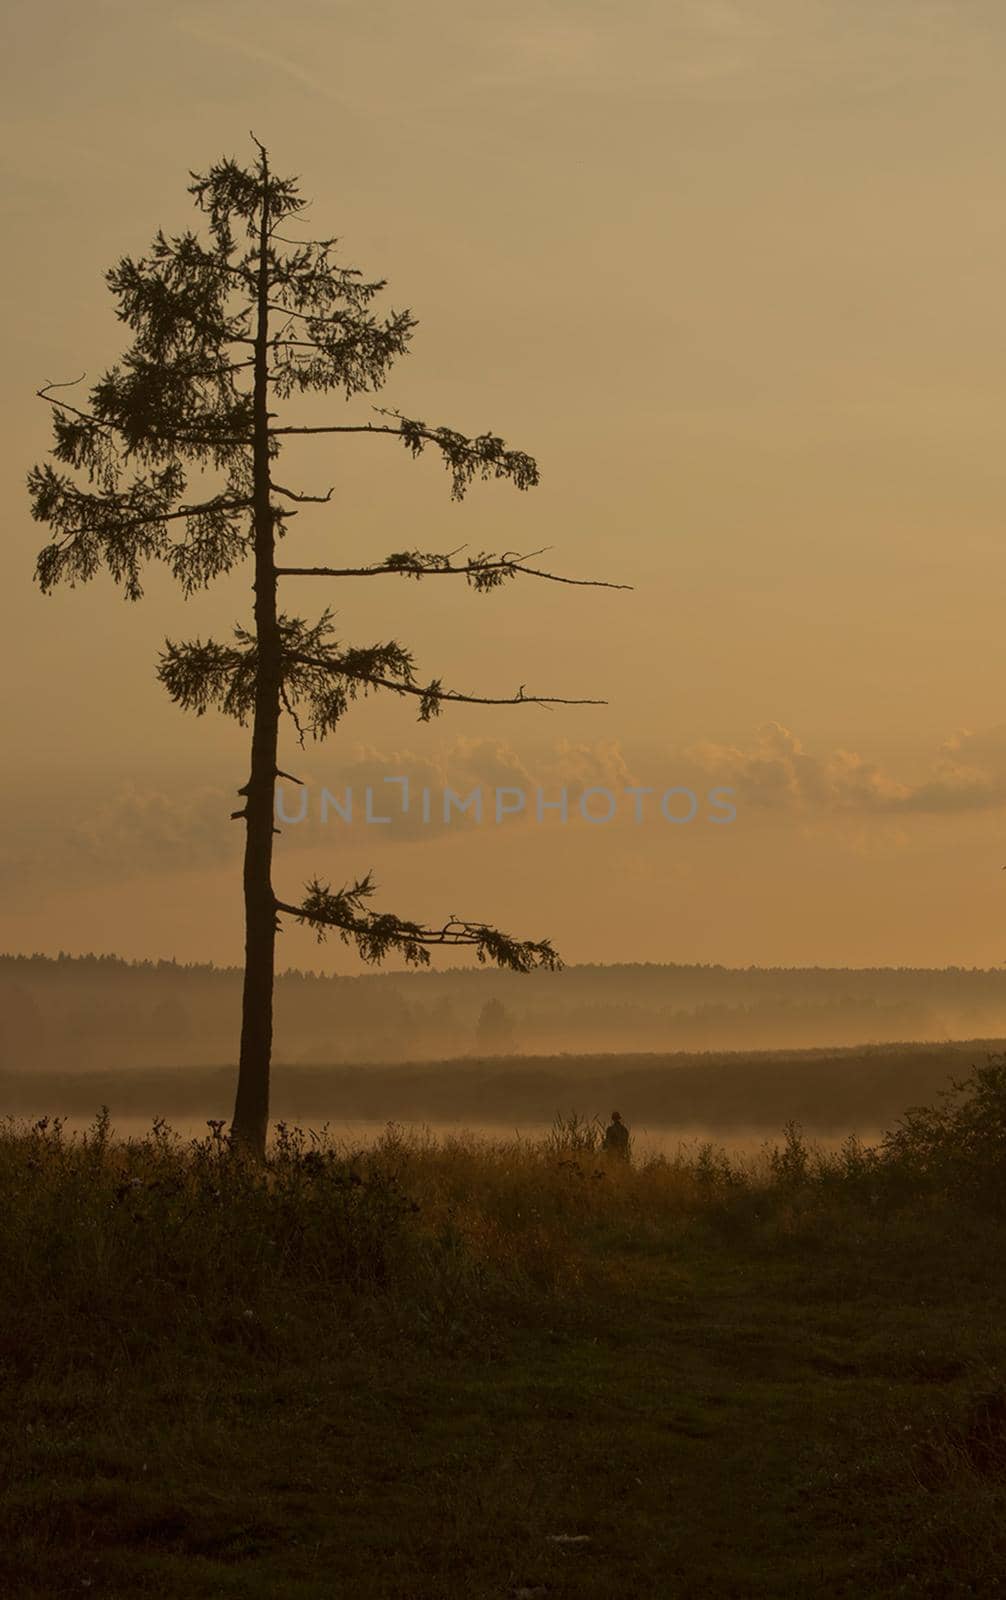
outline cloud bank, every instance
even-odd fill
[[[799,736],[775,721],[762,726],[748,748],[701,742],[688,752],[698,766],[721,782],[736,785],[741,805],[818,814],[858,814],[862,816],[957,815],[969,812],[996,810],[1006,804],[1006,725],[980,734],[960,729],[939,746],[928,777],[914,785],[899,780],[876,763],[841,747],[823,757],[806,753]]]
[[[495,791],[523,792],[527,805],[503,820],[502,828],[535,827],[536,794],[553,804],[541,828],[559,822],[554,803],[565,788],[570,827],[584,827],[577,806],[589,789],[619,796],[619,809],[608,827],[632,830],[642,839],[649,827],[664,828],[659,797],[671,786],[688,786],[704,803],[697,822],[709,814],[703,798],[714,788],[732,790],[738,828],[753,829],[776,816],[818,825],[851,822],[866,830],[899,820],[905,828],[912,818],[952,818],[996,812],[1006,806],[1006,725],[983,732],[959,730],[940,744],[921,778],[909,783],[878,763],[844,747],[813,755],[791,729],[770,721],[743,743],[698,742],[684,750],[627,755],[619,743],[576,744],[563,741],[530,757],[499,740],[460,738],[435,753],[406,749],[387,751],[359,744],[342,761],[317,756],[297,772],[311,796],[302,822],[296,822],[300,792],[294,783],[281,784],[280,851],[330,843],[337,828],[358,847],[404,846],[443,836],[460,837],[479,823],[456,807],[445,824],[441,799],[446,789],[463,800],[475,789],[483,790],[483,825],[495,825]],[[112,791],[77,795],[69,787],[55,793],[27,785],[0,802],[0,883],[7,892],[58,891],[234,865],[239,862],[244,830],[229,818],[238,803],[232,790],[222,785],[187,786],[180,777],[177,786],[123,783]],[[323,824],[317,799],[326,788],[337,802],[353,791],[353,822],[347,825],[334,810]],[[391,814],[392,825],[367,826],[363,807],[368,788],[374,815]],[[409,779],[410,807],[403,812],[401,783]],[[640,811],[631,795],[644,789],[650,792]],[[421,799],[424,788],[433,797],[424,817]]]

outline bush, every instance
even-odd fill
[[[912,1108],[882,1140],[881,1157],[885,1177],[901,1189],[939,1194],[953,1200],[975,1205],[998,1216],[1006,1216],[1006,1054],[989,1054],[984,1065],[976,1066],[969,1077],[954,1082],[951,1089],[942,1092],[944,1104]]]
[[[280,1316],[292,1297],[383,1288],[414,1206],[393,1170],[374,1152],[347,1158],[328,1148],[308,1148],[308,1136],[280,1125],[274,1150],[263,1167],[234,1154],[216,1124],[210,1136],[186,1145],[159,1120],[145,1139],[120,1144],[111,1140],[108,1115],[103,1111],[82,1139],[66,1139],[60,1122],[46,1119],[27,1129],[10,1124],[0,1133],[0,1275],[20,1289],[0,1310],[0,1357],[23,1364],[51,1342],[96,1362],[162,1343],[186,1327],[201,1336],[261,1338],[267,1316]]]

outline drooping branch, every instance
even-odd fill
[[[507,449],[504,440],[496,435],[486,434],[471,438],[446,427],[429,427],[421,421],[404,417],[400,412],[374,407],[379,414],[395,417],[398,425],[372,423],[317,426],[282,426],[269,429],[272,436],[328,434],[358,434],[389,435],[399,437],[414,458],[422,453],[428,443],[437,447],[452,478],[452,498],[460,501],[473,479],[509,478],[519,490],[536,486],[540,480],[537,464],[532,457],[521,451]]]
[[[279,335],[270,340],[270,385],[282,400],[293,394],[342,388],[347,399],[360,392],[381,388],[392,360],[405,353],[416,321],[409,313],[393,313],[381,321],[355,307],[339,314],[309,319],[306,324],[311,340],[292,340]]]
[[[137,346],[156,363],[171,362],[183,355],[220,363],[224,349],[231,343],[250,344],[248,317],[252,302],[252,283],[240,264],[236,273],[248,291],[237,308],[232,308],[233,243],[208,251],[191,231],[170,238],[158,230],[148,255],[137,258],[125,256],[106,273],[106,282],[119,303],[118,317],[138,334]]]
[[[231,459],[235,450],[248,446],[251,432],[251,398],[233,384],[233,374],[222,371],[207,379],[197,362],[180,358],[169,364],[133,356],[125,370],[113,367],[92,391],[95,407],[123,441],[126,455],[155,461],[175,452],[180,444],[193,454],[222,466]]]
[[[123,437],[127,449],[151,459],[162,457],[168,448],[177,446],[197,454],[213,454],[219,465],[230,453],[250,446],[247,397],[237,395],[228,415],[202,413],[196,429],[176,425],[181,418],[180,396],[174,396],[175,426],[168,417],[167,398],[163,393],[156,398],[165,402],[165,413],[158,417],[156,431],[148,422],[145,434],[136,427],[137,415],[148,412],[154,397],[144,391],[140,375],[114,372],[106,377],[100,419],[41,392],[43,398],[81,419],[73,438],[90,442],[94,428]],[[474,479],[509,479],[521,490],[536,486],[541,479],[536,460],[524,452],[507,448],[503,439],[490,433],[470,438],[448,427],[432,427],[383,408],[374,408],[382,414],[399,417],[398,426],[374,423],[269,427],[270,438],[301,435],[358,434],[398,437],[415,458],[431,443],[439,450],[452,479],[452,499],[460,501]],[[329,388],[335,384],[321,381],[323,374],[320,366],[306,387]],[[86,466],[78,444],[75,458],[56,449],[59,458]],[[369,374],[372,388],[378,384],[376,369]],[[353,381],[352,393],[366,385]],[[391,357],[386,350],[382,357],[385,366]]]
[[[325,504],[330,502],[334,491],[331,487],[324,495],[313,495],[294,492],[270,480],[270,489],[274,492],[299,503],[306,503]]]
[[[48,384],[35,393],[54,408],[54,456],[65,464],[86,469],[92,481],[99,478],[112,485],[126,455],[131,453],[149,460],[164,459],[169,447],[176,455],[189,452],[198,457],[211,454],[219,465],[231,460],[234,453],[251,445],[251,432],[228,433],[235,423],[244,424],[243,397],[241,414],[230,413],[226,428],[216,425],[212,431],[197,432],[186,426],[179,429],[160,428],[155,451],[134,443],[118,420],[83,410],[48,392],[53,388],[72,386]],[[93,390],[91,400],[98,400],[98,390]]]
[[[174,462],[162,470],[138,476],[124,491],[91,494],[47,464],[32,469],[27,477],[34,519],[50,524],[57,534],[38,554],[35,576],[43,592],[50,592],[59,581],[87,582],[104,562],[115,582],[122,584],[130,600],[141,596],[140,560],[166,560],[188,594],[229,568],[245,551],[245,535],[238,520],[250,505],[250,497],[227,491],[198,504],[175,505],[186,484],[180,465]],[[167,525],[177,521],[186,523],[186,537],[180,541],[170,539]]]
[[[213,706],[243,725],[254,705],[257,658],[252,637],[245,630],[236,629],[237,646],[223,646],[212,640],[176,643],[168,638],[158,660],[157,675],[175,704],[200,716]]]
[[[232,513],[226,515],[220,508],[211,504],[186,512],[186,536],[183,540],[170,542],[165,558],[186,595],[208,586],[213,579],[230,570],[247,554],[252,542],[252,530],[247,520],[237,521]],[[229,503],[233,507],[247,507],[247,501]]]
[[[517,940],[488,925],[452,917],[439,928],[433,928],[386,913],[373,912],[366,903],[376,889],[369,872],[363,879],[336,891],[316,879],[307,885],[304,900],[297,906],[276,900],[276,910],[313,928],[320,943],[330,931],[335,931],[345,944],[354,944],[365,963],[379,963],[390,951],[399,954],[410,965],[428,965],[430,947],[473,948],[480,963],[491,962],[515,972],[526,973],[539,968],[555,971],[562,969],[562,960],[549,941]]]

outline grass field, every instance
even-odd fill
[[[142,1144],[116,1145],[99,1118],[86,1140],[67,1140],[56,1127],[9,1126],[0,1141],[0,1218],[3,1504],[0,1520],[0,1592],[11,1595],[373,1597],[398,1600],[497,1597],[987,1595],[1006,1589],[1006,1272],[1001,1255],[1006,1069],[999,1061],[944,1110],[908,1123],[882,1149],[815,1156],[794,1128],[760,1164],[729,1161],[710,1147],[683,1159],[613,1164],[595,1151],[596,1129],[570,1118],[534,1145],[407,1138],[392,1127],[373,1149],[347,1154],[285,1129],[264,1172],[241,1165],[218,1138],[183,1147],[161,1128]]]

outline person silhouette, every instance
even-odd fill
[[[611,1112],[611,1120],[605,1132],[602,1147],[603,1151],[620,1159],[627,1160],[629,1153],[629,1131],[622,1119],[620,1112],[616,1110]]]

